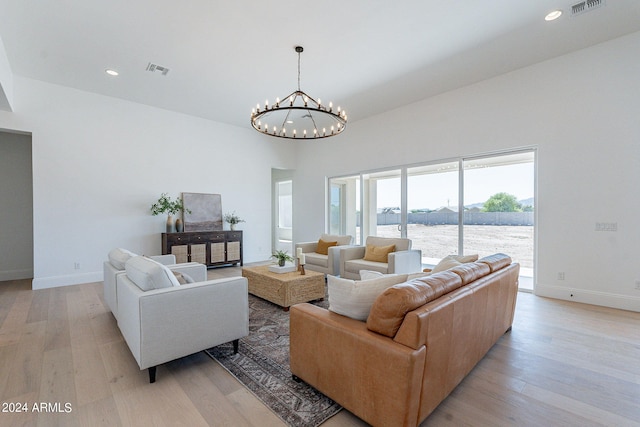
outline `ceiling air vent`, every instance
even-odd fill
[[[571,6],[571,16],[577,16],[603,6],[604,6],[605,0],[587,0],[575,4]]]
[[[169,69],[165,67],[156,64],[150,63],[148,63],[146,70],[152,72],[158,72],[162,74],[164,76],[166,76],[169,71]]]

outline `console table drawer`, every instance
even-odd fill
[[[243,265],[242,245],[243,231],[230,231],[222,230],[220,231],[204,231],[173,233],[162,233],[162,254],[175,254],[177,263],[192,262],[198,262],[210,266],[234,265],[238,264]]]

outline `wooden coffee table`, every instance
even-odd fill
[[[242,272],[242,276],[247,278],[248,282],[248,293],[269,301],[282,307],[288,312],[290,306],[299,303],[322,299],[325,297],[325,282],[323,273],[307,270],[305,275],[301,275],[300,272],[278,273],[270,272],[268,264],[263,266],[247,267],[243,267]]]

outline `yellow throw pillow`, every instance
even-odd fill
[[[337,245],[337,241],[328,242],[321,239],[319,239],[316,250],[315,252],[319,254],[328,255],[328,248]]]
[[[368,261],[386,263],[388,262],[388,254],[395,251],[395,244],[393,245],[385,246],[381,246],[367,245],[365,251],[364,260]]]

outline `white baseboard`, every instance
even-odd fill
[[[29,279],[33,277],[33,269],[23,269],[21,270],[8,270],[0,271],[0,281],[19,280],[25,279]]]
[[[640,297],[607,293],[588,290],[554,286],[550,285],[536,284],[534,294],[538,296],[547,297],[564,300],[614,308],[638,312],[640,312]]]
[[[103,271],[93,272],[80,274],[46,277],[33,279],[32,290],[43,289],[72,285],[87,283],[99,282],[103,281]]]

